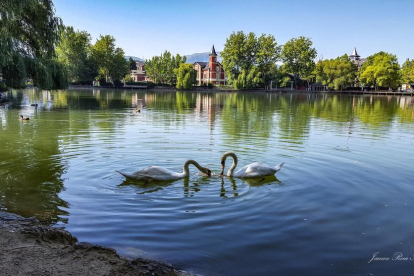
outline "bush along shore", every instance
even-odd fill
[[[114,249],[104,247],[88,243],[80,242],[68,232],[62,229],[43,225],[35,218],[26,218],[10,213],[0,211],[0,275],[43,275],[152,275],[181,275],[186,276],[193,275],[186,272],[175,270],[171,265],[157,261],[142,259],[141,258],[130,260],[119,256]]]

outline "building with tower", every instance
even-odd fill
[[[356,48],[357,47],[354,47],[354,51],[353,51],[352,55],[349,56],[350,60],[359,67],[357,68],[359,69],[362,65],[367,59],[365,58],[361,58],[358,54]]]
[[[213,44],[211,51],[209,55],[209,62],[197,62],[199,61],[194,62],[193,67],[197,72],[197,85],[202,86],[200,85],[211,83],[215,85],[225,85],[225,73],[223,67],[217,60],[217,55]]]

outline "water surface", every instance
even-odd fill
[[[35,216],[44,222],[64,227],[83,241],[114,247],[119,253],[131,257],[155,258],[169,262],[179,268],[207,275],[397,275],[410,275],[414,268],[414,261],[369,261],[376,251],[380,257],[392,257],[396,251],[413,258],[414,218],[412,211],[414,204],[413,188],[414,99],[409,97],[357,96],[318,94],[143,92],[100,90],[74,90],[55,92],[26,90],[9,92],[9,102],[0,106],[0,209],[28,216]],[[169,183],[140,183],[126,180],[114,170],[129,172],[148,165],[159,165],[179,172],[186,159],[194,159],[215,172],[220,173],[220,156],[227,151],[237,152],[240,166],[257,161],[275,165],[285,161],[285,165],[275,178],[244,180],[196,175],[193,167],[189,178]],[[20,114],[31,117],[29,122],[18,120]],[[228,159],[227,170],[232,162]]]

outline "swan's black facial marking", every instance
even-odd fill
[[[212,171],[208,170],[208,173],[207,173],[210,178],[211,176],[211,172]]]

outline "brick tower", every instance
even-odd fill
[[[209,67],[210,79],[216,79],[216,73],[217,59],[217,55],[213,44],[211,51],[211,53],[209,55]]]

